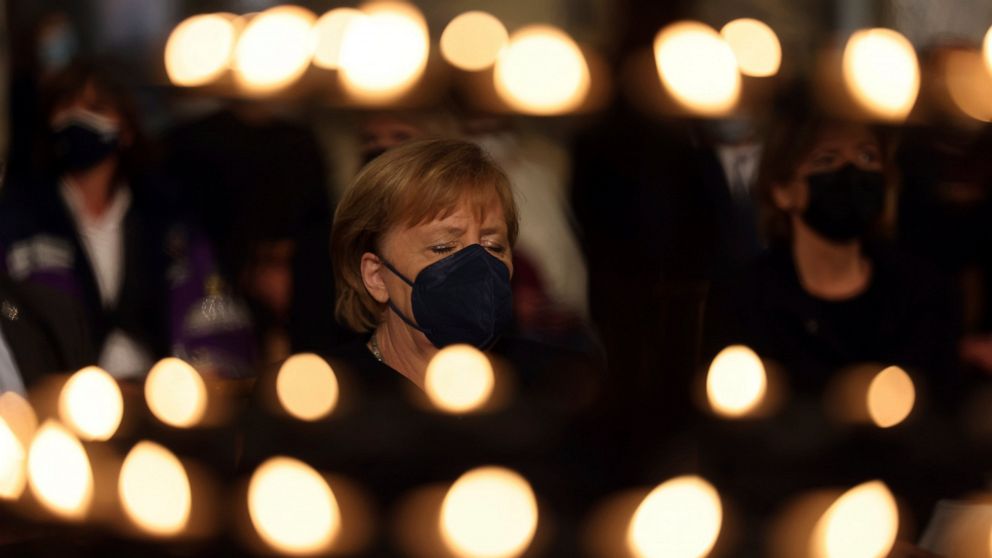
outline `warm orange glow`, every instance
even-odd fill
[[[335,374],[327,362],[317,355],[307,353],[292,356],[283,364],[278,374],[276,382],[277,397],[283,408],[291,415],[301,420],[314,421],[325,417],[333,411],[338,399],[338,384]]]
[[[384,1],[366,4],[361,7],[363,15],[354,18],[346,28],[340,51],[340,67],[342,83],[351,94],[360,99],[371,102],[380,102],[400,96],[408,91],[418,82],[426,67],[430,43],[427,25],[420,11],[414,6],[405,2]]]
[[[170,357],[161,360],[150,371],[145,381],[145,397],[149,408],[156,418],[166,424],[180,428],[188,428],[196,426],[202,421],[207,408],[207,393],[205,384],[199,373],[192,366],[179,359]]]
[[[25,467],[26,463],[26,453],[23,445],[4,419],[0,415],[0,499],[15,500],[19,498],[25,488],[27,479]]]
[[[735,55],[742,74],[755,77],[769,77],[778,73],[782,59],[781,45],[775,32],[766,24],[758,20],[749,18],[743,18],[731,21],[724,26],[720,32],[733,51]]]
[[[878,118],[895,121],[904,120],[913,107],[920,88],[920,71],[915,51],[909,41],[895,30],[875,28],[855,32],[848,41],[843,54],[843,70],[845,82],[858,104]]]
[[[493,66],[501,50],[508,42],[508,33],[502,22],[490,13],[479,11],[470,11],[461,14],[452,20],[443,31],[440,41],[441,52],[447,61],[458,68],[469,71],[478,71]]]
[[[682,476],[670,480],[656,487],[642,502],[632,517],[627,533],[628,548],[637,558],[701,558],[707,555],[714,546],[721,529],[723,512],[719,495],[713,486],[703,479],[695,476]]]
[[[13,392],[5,392],[0,395],[0,416],[6,423],[8,427],[17,438],[23,448],[28,448],[38,426],[38,419],[33,409],[26,399],[17,393]]]
[[[992,72],[989,71],[978,52],[969,50],[956,50],[948,53],[945,62],[945,69],[947,89],[954,104],[964,113],[971,118],[985,122],[992,122],[992,96],[988,95],[992,87]]]
[[[489,400],[494,390],[495,378],[491,363],[486,355],[477,349],[468,345],[461,344],[446,347],[437,353],[428,365],[425,377],[425,390],[430,400],[437,408],[450,413],[463,413],[477,410]]]
[[[718,414],[730,418],[737,418],[745,416],[754,410],[764,399],[767,389],[767,378],[765,369],[759,357],[748,347],[741,345],[735,345],[726,348],[715,357],[709,369],[706,385],[707,393],[711,408]]]
[[[516,472],[500,467],[481,467],[465,473],[452,485],[442,503],[440,525],[442,538],[450,550],[460,557],[469,558],[508,558],[518,556],[528,549],[536,531],[538,520],[538,511],[536,498],[529,483]]]
[[[690,21],[684,21],[672,24],[662,29],[654,39],[654,52],[657,69],[663,85],[680,104],[690,111],[705,116],[723,116],[730,112],[738,102],[741,86],[741,79],[736,57],[728,44],[718,32],[703,23]]]
[[[817,523],[812,540],[812,555],[817,558],[883,558],[888,556],[895,542],[899,527],[898,510],[893,495],[882,481],[872,481],[857,486],[846,492],[828,509]]]
[[[303,462],[288,457],[274,457],[260,465],[251,478],[248,490],[248,506],[251,522],[262,539],[278,552],[293,555],[307,555],[326,551],[340,530],[341,522],[339,507],[330,487],[321,475]]]
[[[327,12],[320,17],[314,26],[314,32],[316,36],[316,45],[313,60],[314,65],[328,69],[335,69],[339,67],[342,42],[348,25],[357,17],[362,15],[359,10],[351,8],[336,8]]]
[[[239,84],[247,91],[255,93],[270,93],[288,86],[304,74],[313,56],[315,45],[315,37],[312,30],[316,17],[306,9],[295,6],[284,5],[269,9],[250,20],[238,40],[234,55],[234,74]]]
[[[500,51],[495,67],[494,77],[496,90],[501,99],[514,109],[523,113],[547,115],[562,114],[575,110],[585,101],[589,93],[591,82],[587,61],[575,41],[565,32],[555,27],[544,25],[530,25],[512,34],[507,45]]]
[[[98,367],[90,366],[78,371],[69,379],[60,392],[58,406],[60,419],[75,432],[81,439],[91,441],[104,441],[112,437],[117,430],[123,418],[123,397],[119,386],[110,374]]]
[[[209,83],[217,78],[228,68],[236,40],[237,30],[232,17],[225,14],[201,14],[186,19],[175,28],[170,35],[165,48],[165,67],[170,80],[173,84],[181,86],[197,86]]]
[[[92,469],[87,453],[80,442],[70,431],[54,420],[49,420],[44,423],[38,431],[29,449],[27,466],[29,486],[40,502],[49,510],[62,518],[76,520],[84,518],[88,512],[93,498],[94,481]]]
[[[876,425],[882,428],[888,428],[899,424],[907,418],[913,409],[915,401],[915,388],[912,380],[905,371],[898,367],[893,366],[884,369],[871,381],[867,395],[867,403],[869,415]]]
[[[992,75],[992,27],[991,25],[984,38],[983,45],[983,57],[990,75]]]
[[[162,445],[143,440],[134,446],[123,462],[118,483],[118,494],[125,512],[132,522],[145,532],[158,536],[172,536],[180,533],[186,526],[190,516],[192,495],[189,479],[182,464],[177,457]]]

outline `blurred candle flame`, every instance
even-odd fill
[[[331,488],[320,474],[301,461],[286,457],[274,457],[261,464],[252,476],[248,490],[248,508],[251,521],[259,535],[267,544],[280,553],[295,555],[308,555],[327,551],[340,530],[341,524],[340,510]]]
[[[84,518],[88,512],[93,499],[94,483],[93,473],[89,458],[80,441],[66,428],[54,420],[48,420],[39,429],[29,449],[27,466],[29,486],[44,507],[62,518],[76,520]]]
[[[464,413],[477,410],[489,400],[494,390],[495,378],[492,366],[487,356],[470,345],[459,344],[446,347],[437,353],[428,365],[425,377],[425,390],[430,400],[437,408],[450,413]]]
[[[302,76],[310,64],[315,49],[315,37],[312,31],[315,20],[314,14],[303,8],[296,6],[284,5],[268,9],[251,19],[241,34],[235,47],[233,68],[235,77],[245,90],[252,93],[267,94],[286,87]]]
[[[877,118],[893,121],[904,120],[913,108],[920,88],[920,70],[915,51],[909,41],[901,34],[891,29],[875,28],[855,32],[847,42],[843,55],[843,72],[846,85],[858,104]]]
[[[451,487],[445,496],[441,508],[440,526],[442,538],[449,549],[462,558],[509,558],[521,555],[529,546],[537,529],[538,513],[536,498],[529,483],[517,473],[508,469],[490,466],[477,468],[463,474]]]
[[[867,403],[869,415],[876,425],[882,428],[888,428],[898,425],[906,419],[913,409],[915,401],[915,388],[912,380],[906,372],[899,367],[891,366],[878,373],[870,383],[867,394]]]
[[[715,488],[702,478],[695,476],[681,476],[669,480],[652,490],[638,507],[630,522],[627,533],[627,543],[631,552],[639,558],[700,558],[706,556],[712,549],[719,535],[723,519],[723,510],[719,495]]]
[[[236,41],[237,31],[233,17],[228,14],[200,14],[189,18],[180,23],[171,33],[165,47],[165,64],[168,77],[173,84],[187,87],[204,85],[213,81],[228,69]]]
[[[24,447],[2,416],[0,416],[0,499],[15,500],[19,498],[23,492],[27,481],[25,468],[26,456]]]
[[[446,27],[441,35],[440,44],[442,55],[453,65],[463,70],[472,71],[482,70],[494,64],[500,52],[508,43],[508,33],[502,22],[490,13],[479,11],[469,11],[456,16]]]
[[[371,102],[380,102],[396,98],[409,91],[418,81],[426,68],[430,45],[427,25],[421,12],[413,5],[405,2],[383,1],[365,4],[361,7],[362,15],[352,19],[345,29],[341,45],[339,64],[343,84],[346,90],[359,99]]]
[[[983,42],[983,57],[987,67],[989,74],[992,74],[992,27],[991,25],[985,36]]]
[[[992,87],[992,74],[983,62],[978,52],[970,50],[957,49],[950,52],[945,57],[944,66],[947,89],[953,103],[967,116],[983,122],[992,122],[992,98],[988,93]]]
[[[654,40],[655,63],[663,85],[679,103],[692,112],[700,115],[713,117],[727,115],[737,105],[741,88],[741,78],[737,60],[732,49],[718,32],[703,23],[691,21],[684,21],[671,24],[659,31]]]
[[[339,389],[337,379],[329,364],[317,355],[308,353],[291,356],[282,366],[276,380],[276,390],[278,399],[283,408],[292,416],[301,420],[316,421],[330,414],[337,404]]]
[[[204,380],[193,367],[178,358],[169,357],[159,361],[151,370],[145,380],[145,397],[150,410],[157,419],[173,427],[186,428],[197,426],[202,420],[206,411],[208,397]]]
[[[812,554],[817,558],[883,558],[889,554],[895,542],[899,526],[898,511],[895,499],[885,484],[880,481],[870,481],[850,489],[835,501],[819,520],[814,530],[812,541]]]
[[[190,482],[184,467],[177,457],[161,445],[148,441],[141,441],[133,447],[123,462],[118,483],[118,494],[124,510],[133,523],[147,533],[158,536],[173,536],[183,531],[188,523],[191,511],[192,497]]]
[[[759,357],[748,347],[741,345],[734,345],[726,348],[717,355],[712,362],[707,376],[706,389],[711,408],[718,414],[730,418],[740,418],[750,413],[761,404],[767,391],[767,377],[765,369]]]
[[[778,73],[782,59],[781,45],[775,32],[765,23],[755,19],[747,18],[740,18],[727,23],[720,32],[733,51],[736,58],[742,74],[755,77],[769,77]]]
[[[546,25],[530,25],[515,32],[510,36],[508,44],[499,52],[495,66],[494,77],[496,90],[499,97],[513,109],[527,114],[552,115],[567,113],[580,107],[590,93],[591,79],[588,64],[580,48],[567,33],[555,27]]]
[[[119,386],[110,374],[98,367],[92,366],[81,369],[71,376],[60,392],[58,406],[60,419],[76,433],[81,439],[89,441],[102,441],[110,439],[118,429],[123,417],[123,397]]]
[[[316,43],[313,60],[314,65],[327,69],[339,69],[342,44],[347,28],[356,18],[361,16],[362,12],[353,8],[336,8],[327,12],[320,17],[314,26],[314,33],[316,37]]]

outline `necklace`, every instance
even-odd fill
[[[382,355],[377,342],[377,336],[375,331],[373,333],[368,344],[368,348],[376,360],[381,363],[384,363]]]

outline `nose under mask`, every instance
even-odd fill
[[[809,195],[808,204],[802,215],[803,221],[812,229],[829,240],[840,242],[847,242],[864,236],[878,220],[881,216],[885,206],[885,179],[881,172],[864,170],[853,164],[849,164],[840,169],[811,175],[807,177]]]
[[[407,325],[421,332],[438,348],[457,343],[466,343],[483,350],[491,347],[512,322],[512,294],[508,267],[479,244],[473,244],[428,266],[419,272],[414,281],[410,281],[385,259],[380,257],[387,269],[412,287],[411,300],[414,320],[405,315],[391,300],[388,305]]]

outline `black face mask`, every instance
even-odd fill
[[[409,326],[420,331],[438,348],[457,343],[466,343],[482,350],[491,347],[512,322],[512,296],[509,271],[506,265],[480,245],[473,244],[420,270],[413,283],[380,256],[387,268],[412,287],[412,306],[415,322],[403,314],[392,301],[387,302],[391,309]]]
[[[885,179],[881,172],[863,170],[853,164],[849,164],[840,169],[807,176],[809,190],[808,206],[802,215],[803,221],[816,232],[828,239],[837,242],[847,242],[864,236],[877,221],[884,210],[885,198]]]
[[[85,110],[78,110],[72,112],[53,126],[52,130],[55,155],[59,170],[64,172],[84,170],[92,167],[104,160],[117,150],[119,143],[119,131],[116,125],[103,116]]]

